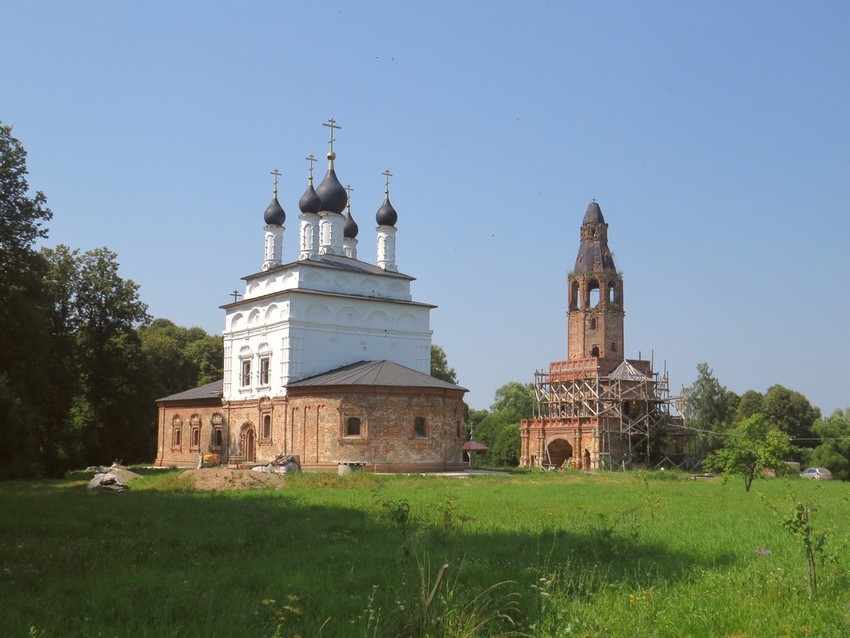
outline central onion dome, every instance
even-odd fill
[[[397,223],[398,216],[396,211],[390,202],[388,193],[386,193],[384,202],[378,210],[376,214],[376,222],[381,226],[393,226]]]
[[[336,176],[333,164],[335,157],[335,152],[328,153],[329,165],[327,173],[316,190],[316,192],[321,201],[320,212],[331,212],[339,214],[344,210],[347,202],[347,194],[344,188],[339,181]]]
[[[264,220],[267,225],[282,226],[285,221],[285,212],[278,200],[277,195],[276,194],[264,213]]]

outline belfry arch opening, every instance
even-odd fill
[[[569,310],[579,310],[579,286],[578,282],[574,281],[570,283],[569,300]]]
[[[545,462],[552,466],[559,468],[571,459],[573,454],[572,446],[564,439],[558,438],[550,442],[547,447],[547,458]]]
[[[590,280],[588,283],[588,308],[594,308],[599,304],[600,300],[600,286],[598,281],[594,280]]]

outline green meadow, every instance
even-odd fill
[[[693,479],[675,473],[583,474],[575,472],[448,477],[307,474],[282,478],[280,489],[216,492],[198,491],[177,471],[160,471],[136,480],[127,492],[88,492],[82,474],[58,481],[0,483],[0,637],[135,636],[267,637],[499,636],[737,636],[849,636],[850,632],[849,488],[846,484],[774,479],[758,480],[748,494],[740,480]],[[808,527],[800,525],[798,505],[809,508]],[[807,541],[814,559],[814,574],[806,558]]]

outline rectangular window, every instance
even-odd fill
[[[262,423],[261,436],[263,440],[267,441],[271,439],[272,430],[271,427],[271,416],[268,414],[262,416]]]
[[[194,425],[196,426],[192,426],[191,433],[191,443],[190,448],[193,450],[198,450],[200,446],[200,426]]]
[[[270,375],[270,358],[266,356],[260,359],[260,385],[265,386],[269,385]]]
[[[241,363],[241,368],[240,383],[241,387],[249,387],[251,384],[251,359],[243,359]]]
[[[426,421],[424,417],[415,417],[414,422],[414,437],[419,438],[426,438],[427,434]]]
[[[361,434],[361,422],[360,418],[356,417],[348,417],[346,424],[346,428],[345,435],[349,437],[359,437]]]
[[[215,427],[213,434],[213,449],[221,449],[223,440],[223,429],[220,427]]]

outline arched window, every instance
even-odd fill
[[[190,418],[190,450],[199,450],[200,446],[200,439],[201,421],[198,414],[192,414]]]
[[[570,310],[579,310],[579,286],[578,282],[574,281],[570,284],[569,307]]]
[[[182,446],[182,420],[179,415],[175,415],[172,420],[172,450],[181,450]]]
[[[600,356],[599,347],[594,345],[591,352],[591,356],[595,357],[599,357]]]
[[[616,342],[612,342],[610,348],[611,352],[617,352],[617,346]]]
[[[597,328],[597,322],[596,318],[591,318],[589,324],[590,331],[591,330],[596,330]]]
[[[267,441],[271,439],[272,432],[271,421],[271,414],[265,414],[262,418],[262,427],[261,432],[262,440]]]
[[[618,303],[617,295],[617,291],[615,283],[611,282],[608,289],[608,302],[612,304]]]
[[[427,426],[425,418],[418,416],[414,418],[414,438],[427,438]]]
[[[212,414],[210,421],[212,426],[212,448],[219,451],[223,445],[223,417],[221,413],[216,412]]]
[[[600,286],[598,281],[594,280],[590,280],[587,285],[588,293],[588,307],[592,308],[596,307],[599,303],[600,299]]]

